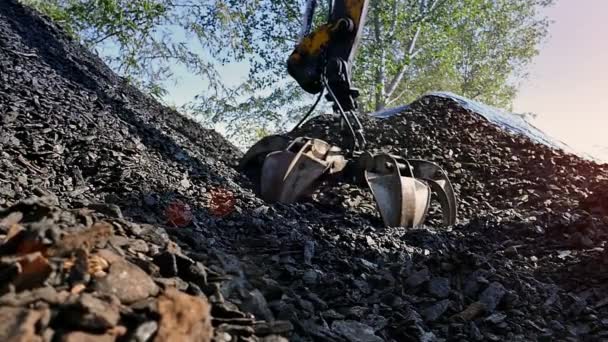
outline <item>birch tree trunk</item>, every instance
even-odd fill
[[[380,16],[381,0],[376,0],[374,3],[373,14],[374,36],[374,40],[376,51],[378,55],[376,68],[375,85],[375,110],[380,110],[384,108],[385,104],[385,98],[386,62],[386,49],[382,35],[383,33],[383,29]]]

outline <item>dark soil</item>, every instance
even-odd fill
[[[459,197],[459,225],[442,228],[435,219],[421,229],[383,228],[367,191],[345,185],[325,186],[309,201],[293,205],[267,205],[251,191],[251,183],[232,168],[241,153],[221,136],[154,102],[116,76],[97,58],[71,40],[47,20],[11,0],[0,2],[0,236],[0,340],[77,341],[87,339],[107,341],[189,340],[242,341],[461,341],[600,340],[608,338],[608,260],[604,252],[608,220],[604,198],[608,184],[606,167],[505,132],[447,99],[423,97],[402,114],[386,121],[363,118],[371,148],[434,161],[447,170]],[[339,123],[330,116],[315,118],[301,133],[333,140]],[[173,208],[182,214],[171,216]]]

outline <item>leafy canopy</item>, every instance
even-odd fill
[[[250,64],[249,85],[259,89],[272,85],[271,75],[282,67],[277,51],[284,51],[288,41],[294,42],[293,32],[297,31],[299,16],[298,4],[285,1],[257,0],[20,0],[48,15],[87,46],[97,52],[120,74],[130,78],[157,96],[165,95],[161,88],[162,82],[173,78],[176,65],[186,67],[189,72],[199,75],[207,87],[200,91],[206,95],[215,94],[224,90],[223,81],[217,70],[217,66],[225,63],[247,60]]]
[[[218,124],[234,138],[246,145],[261,134],[283,129],[305,112],[305,105],[311,101],[289,78],[285,69],[285,60],[296,42],[304,0],[20,0],[47,14],[87,46],[101,55],[115,70],[155,96],[161,98],[166,94],[163,84],[173,79],[176,67],[182,67],[201,78],[200,95],[181,109],[202,118],[208,124]],[[517,92],[517,86],[525,77],[526,68],[537,53],[539,45],[547,34],[548,19],[540,14],[541,9],[552,4],[553,0],[371,0],[367,23],[354,68],[354,83],[363,92],[359,102],[367,111],[406,103],[428,91],[441,90],[451,91],[493,105],[509,108]],[[241,61],[249,64],[249,73],[245,83],[236,87],[228,87],[218,68],[222,64]],[[320,1],[314,23],[323,23],[327,14],[327,1]]]

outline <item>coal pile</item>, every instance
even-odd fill
[[[220,284],[228,278],[223,269],[213,271],[204,252],[188,256],[165,230],[187,225],[187,230],[201,229],[207,220],[225,215],[226,200],[216,203],[221,194],[232,194],[236,172],[219,161],[234,158],[239,152],[214,131],[207,130],[149,99],[112,73],[100,60],[72,41],[50,22],[13,1],[3,1],[0,5],[0,161],[0,266],[2,341],[65,340],[141,341],[192,340],[233,340],[239,335],[244,340],[281,340],[278,333],[288,334],[292,328],[287,321],[266,322],[240,310],[220,293]],[[192,209],[180,199],[196,198],[202,207]],[[188,239],[204,244],[208,238],[192,233]],[[194,220],[193,210],[205,211]]]
[[[421,98],[410,105],[409,109],[402,114],[386,119],[362,118],[370,151],[387,152],[413,159],[426,159],[436,162],[446,170],[454,186],[459,199],[459,219],[466,221],[491,214],[507,218],[518,217],[533,217],[566,211],[577,207],[579,202],[587,198],[595,184],[605,176],[608,168],[570,154],[534,143],[527,137],[506,132],[477,114],[464,109],[453,99],[430,95]],[[306,135],[321,138],[343,147],[347,145],[342,140],[347,133],[340,134],[340,122],[333,116],[320,116],[294,134]]]
[[[606,168],[504,132],[446,99],[423,97],[406,112],[386,121],[364,120],[372,148],[433,160],[446,168],[460,198],[460,224],[449,228],[434,224],[415,230],[383,227],[367,192],[341,184],[298,205],[268,205],[254,195],[249,182],[232,168],[240,153],[219,135],[152,101],[112,73],[100,60],[75,43],[50,22],[11,0],[0,2],[0,318],[0,340],[78,341],[82,340],[119,341],[213,340],[218,341],[461,341],[600,340],[608,338],[607,256],[604,251],[608,220],[604,197]],[[330,117],[319,117],[304,127],[304,133],[327,139],[338,122]]]

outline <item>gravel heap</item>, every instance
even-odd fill
[[[604,252],[608,220],[605,196],[608,185],[607,168],[505,132],[447,98],[422,97],[405,112],[387,120],[363,118],[371,148],[436,161],[447,170],[459,198],[459,225],[443,228],[434,220],[421,229],[383,228],[367,191],[338,184],[300,204],[268,206],[251,191],[251,183],[232,168],[241,153],[221,136],[154,102],[116,76],[99,60],[42,17],[12,0],[0,2],[0,325],[0,340],[47,341],[164,341],[171,340],[216,341],[463,341],[598,340],[608,338],[607,257]],[[339,123],[333,116],[321,116],[306,124],[301,133],[331,140]]]

